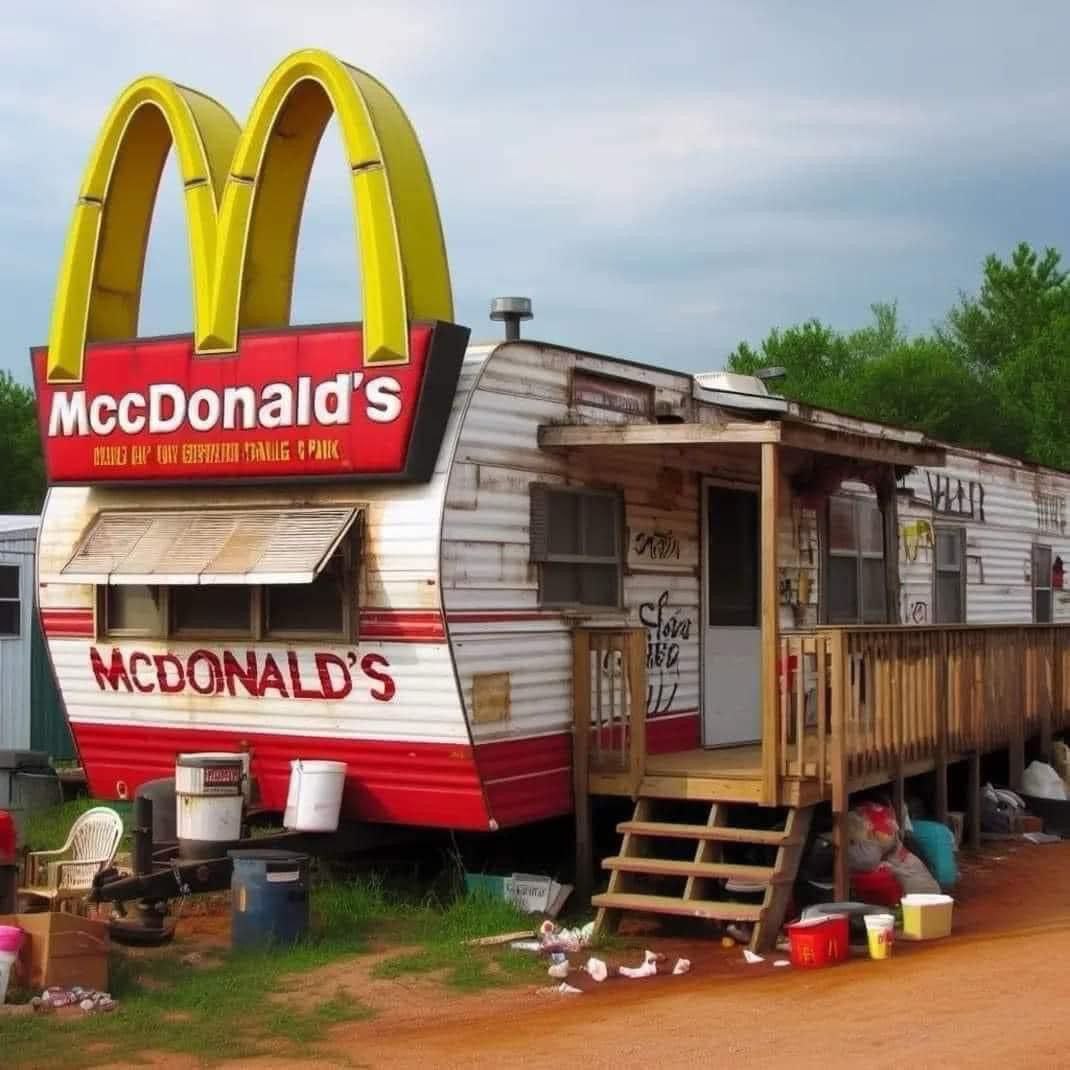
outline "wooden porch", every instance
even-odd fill
[[[646,749],[645,630],[576,630],[574,641],[575,773],[578,881],[582,891],[591,888],[590,795],[624,795],[637,803],[634,818],[618,826],[623,835],[621,853],[602,862],[611,872],[609,892],[593,898],[603,918],[627,909],[754,922],[754,946],[768,947],[779,927],[816,804],[831,802],[836,846],[846,843],[846,818],[851,793],[888,783],[899,806],[907,776],[934,774],[936,819],[948,820],[948,767],[959,760],[969,762],[970,843],[980,843],[981,756],[994,750],[1008,750],[1011,788],[1019,785],[1028,739],[1038,739],[1041,754],[1049,754],[1053,734],[1070,726],[1070,625],[1026,626],[854,627],[785,634],[777,639],[777,689],[768,691],[762,722],[770,728],[759,744],[651,755]],[[724,803],[786,808],[780,832],[727,825]],[[709,804],[704,824],[665,822],[652,816],[660,799]],[[724,899],[722,882],[748,878],[768,887],[761,907]],[[721,854],[724,844],[763,844],[773,855],[762,865],[734,865]],[[633,885],[639,877],[687,879],[681,894],[638,894]],[[655,845],[684,838],[696,843],[693,861],[664,859]],[[848,896],[846,852],[837,849],[836,898]]]

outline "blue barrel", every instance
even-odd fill
[[[233,861],[232,889],[232,947],[236,949],[267,944],[293,944],[307,933],[309,919],[309,858],[306,854],[274,849],[228,851]]]

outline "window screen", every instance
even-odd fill
[[[885,573],[883,520],[880,509],[874,501],[859,498],[835,497],[829,500],[828,529],[828,545],[826,557],[826,613],[829,624],[875,623],[886,623],[888,618],[887,593]]]
[[[757,494],[752,491],[712,486],[708,490],[708,611],[710,627],[757,627],[759,623],[759,511]]]
[[[617,607],[620,603],[621,561],[621,498],[616,492],[574,490],[537,485],[532,487],[531,516],[531,537],[532,559],[540,564],[540,604],[550,606]]]
[[[1039,623],[1052,623],[1052,592],[1051,585],[1052,563],[1052,547],[1035,545],[1032,552],[1032,563],[1034,622]]]
[[[20,565],[0,565],[0,636],[17,637],[20,633],[21,613],[20,590]]]

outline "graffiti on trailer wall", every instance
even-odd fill
[[[1061,534],[1066,533],[1066,499],[1058,495],[1041,492],[1034,493],[1037,524],[1040,531]]]
[[[639,609],[639,617],[647,632],[647,675],[648,679],[647,708],[648,716],[670,711],[679,687],[681,642],[689,641],[694,621],[684,608],[669,608],[670,591],[664,589],[655,601],[642,603]]]
[[[934,543],[933,529],[930,522],[922,519],[906,522],[901,525],[901,544],[907,562],[917,561],[920,550],[932,550]]]
[[[985,522],[984,504],[985,494],[983,485],[975,481],[966,481],[937,473],[926,472],[932,508],[937,513]]]
[[[638,531],[633,538],[633,552],[636,557],[650,561],[678,561],[681,555],[679,540],[673,532],[660,529],[655,529],[651,531]]]

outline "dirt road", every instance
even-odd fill
[[[860,960],[831,969],[805,972],[743,965],[740,953],[706,945],[692,949],[696,967],[691,975],[628,982],[617,978],[597,987],[586,978],[584,995],[568,997],[524,990],[461,998],[424,988],[396,994],[405,1005],[396,1015],[387,1010],[371,1022],[336,1028],[331,1046],[358,1064],[381,1068],[523,1067],[527,1070],[568,1067],[833,1067],[1060,1067],[1070,1063],[1063,1021],[1070,976],[1070,843],[1049,846],[1001,845],[965,866],[954,936],[945,942],[897,946],[895,957],[885,964]]]

